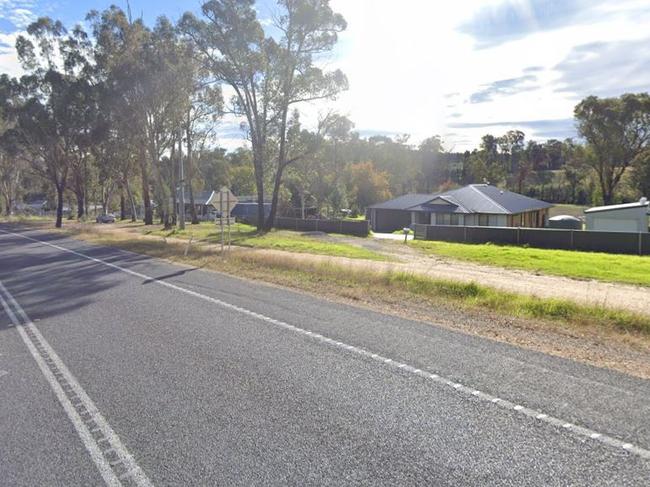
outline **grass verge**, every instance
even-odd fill
[[[324,239],[302,235],[298,232],[283,230],[273,230],[267,233],[258,235],[255,227],[240,223],[231,226],[231,241],[233,245],[254,248],[272,249],[296,252],[380,261],[391,260],[387,256],[364,248],[345,243],[332,242]],[[167,238],[178,238],[187,239],[191,238],[211,243],[219,243],[221,238],[220,229],[213,223],[202,223],[197,225],[187,225],[186,230],[165,230],[159,227],[146,227],[142,226],[141,231],[144,235],[154,235]]]
[[[637,335],[647,339],[650,335],[650,316],[596,306],[583,305],[566,300],[541,298],[506,292],[474,283],[464,283],[415,275],[404,272],[354,269],[330,262],[321,262],[298,256],[283,256],[245,251],[235,251],[226,259],[221,259],[215,250],[200,246],[194,246],[188,255],[184,256],[186,246],[182,242],[164,241],[107,232],[93,232],[89,229],[77,231],[70,229],[69,234],[97,243],[114,246],[155,257],[248,277],[260,278],[303,290],[312,290],[318,292],[320,286],[327,284],[331,288],[337,289],[341,296],[350,296],[352,290],[357,294],[372,293],[374,298],[389,297],[393,301],[398,295],[405,303],[426,301],[444,303],[456,308],[460,307],[476,311],[489,311],[506,316],[538,319],[565,324],[571,327]]]
[[[409,244],[427,253],[467,261],[501,267],[519,269],[566,277],[584,279],[593,279],[608,282],[616,282],[650,287],[650,256],[642,256],[561,250],[540,249],[527,247],[486,244],[470,244],[449,242],[414,240]]]

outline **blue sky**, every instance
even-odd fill
[[[573,106],[586,95],[616,96],[626,92],[650,91],[650,2],[645,0],[456,0],[449,2],[426,0],[331,0],[332,6],[346,17],[348,26],[334,54],[320,61],[324,66],[342,68],[350,79],[350,89],[335,102],[336,109],[350,116],[362,134],[410,134],[413,144],[433,134],[441,134],[449,149],[462,150],[476,146],[484,133],[500,134],[511,128],[521,128],[531,139],[574,137]],[[16,35],[34,18],[43,14],[58,18],[70,25],[83,19],[88,10],[107,8],[111,2],[125,8],[127,1],[17,0],[0,0],[0,71],[20,74],[12,47]],[[132,13],[151,23],[162,13],[176,20],[185,10],[199,11],[200,0],[131,0]],[[223,124],[221,142],[230,148],[241,144],[232,120]],[[314,121],[325,105],[304,106],[304,118],[308,124]],[[260,18],[268,18],[275,7],[272,0],[257,3]]]

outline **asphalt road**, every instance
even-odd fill
[[[650,382],[405,319],[400,319],[225,275],[169,264],[135,254],[0,224],[0,485],[6,485],[489,485],[650,485]]]

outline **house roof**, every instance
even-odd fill
[[[195,205],[206,205],[214,191],[212,190],[208,190],[206,191],[202,191],[194,192],[194,201]],[[185,205],[190,203],[189,191],[186,187],[184,194]],[[177,190],[176,194],[176,198],[180,200],[180,190]]]
[[[590,208],[584,211],[584,213],[593,213],[609,211],[614,211],[635,208],[649,207],[649,204],[647,200],[642,200],[637,202],[624,204],[612,205],[603,206]]]
[[[369,208],[375,208],[399,210],[405,210],[432,200],[435,195],[427,194],[407,194],[388,201],[369,206]]]
[[[370,208],[395,209],[414,211],[434,212],[439,211],[470,214],[475,213],[498,214],[517,214],[529,211],[549,208],[553,206],[549,203],[486,184],[475,184],[456,189],[435,194],[415,194],[405,195],[386,202],[370,206]]]

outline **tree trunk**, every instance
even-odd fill
[[[191,127],[188,119],[188,121],[186,128],[187,150],[187,176],[189,196],[191,211],[191,224],[198,224],[199,222],[195,206],[195,204],[192,183],[194,178],[193,155],[193,148],[191,136]],[[188,117],[189,119],[189,111],[188,113]]]
[[[12,213],[13,201],[10,195],[6,193],[5,197],[5,201],[6,205],[5,210],[5,215],[9,217]]]
[[[171,149],[171,155],[169,161],[170,165],[171,177],[172,205],[171,216],[171,224],[176,225],[177,220],[178,216],[178,212],[183,211],[179,207],[178,194],[176,188],[181,184],[178,180],[177,171],[175,167],[176,155],[176,145],[175,140],[172,140]],[[162,181],[159,183],[162,185]]]
[[[120,186],[120,220],[123,220],[122,221],[126,219],[126,202],[124,194],[124,188]]]
[[[77,204],[77,219],[80,220],[83,218],[84,214],[84,196],[82,192],[78,190],[75,192]]]
[[[283,166],[279,166],[276,172],[272,197],[270,213],[268,218],[265,224],[264,229],[268,231],[273,228],[277,211],[277,207],[279,198],[279,192],[281,184],[282,176],[284,168]]]
[[[263,165],[262,160],[258,159],[254,161],[255,169],[255,174],[257,194],[257,201],[258,205],[257,212],[257,231],[260,232],[264,230],[265,226],[265,219],[264,196],[264,182]]]
[[[147,164],[146,159],[142,153],[140,155],[141,176],[142,182],[142,192],[144,211],[144,225],[153,225],[153,214],[151,204],[150,194],[149,189],[149,179],[147,169]]]
[[[56,184],[57,196],[57,200],[56,217],[55,228],[62,228],[63,208],[64,188],[63,184]]]
[[[301,203],[301,219],[305,220],[305,195],[304,191],[301,191],[300,195]]]
[[[132,222],[136,222],[137,218],[137,214],[135,200],[133,195],[131,191],[128,179],[126,179],[125,184],[125,186],[127,193],[131,206],[131,220]]]

